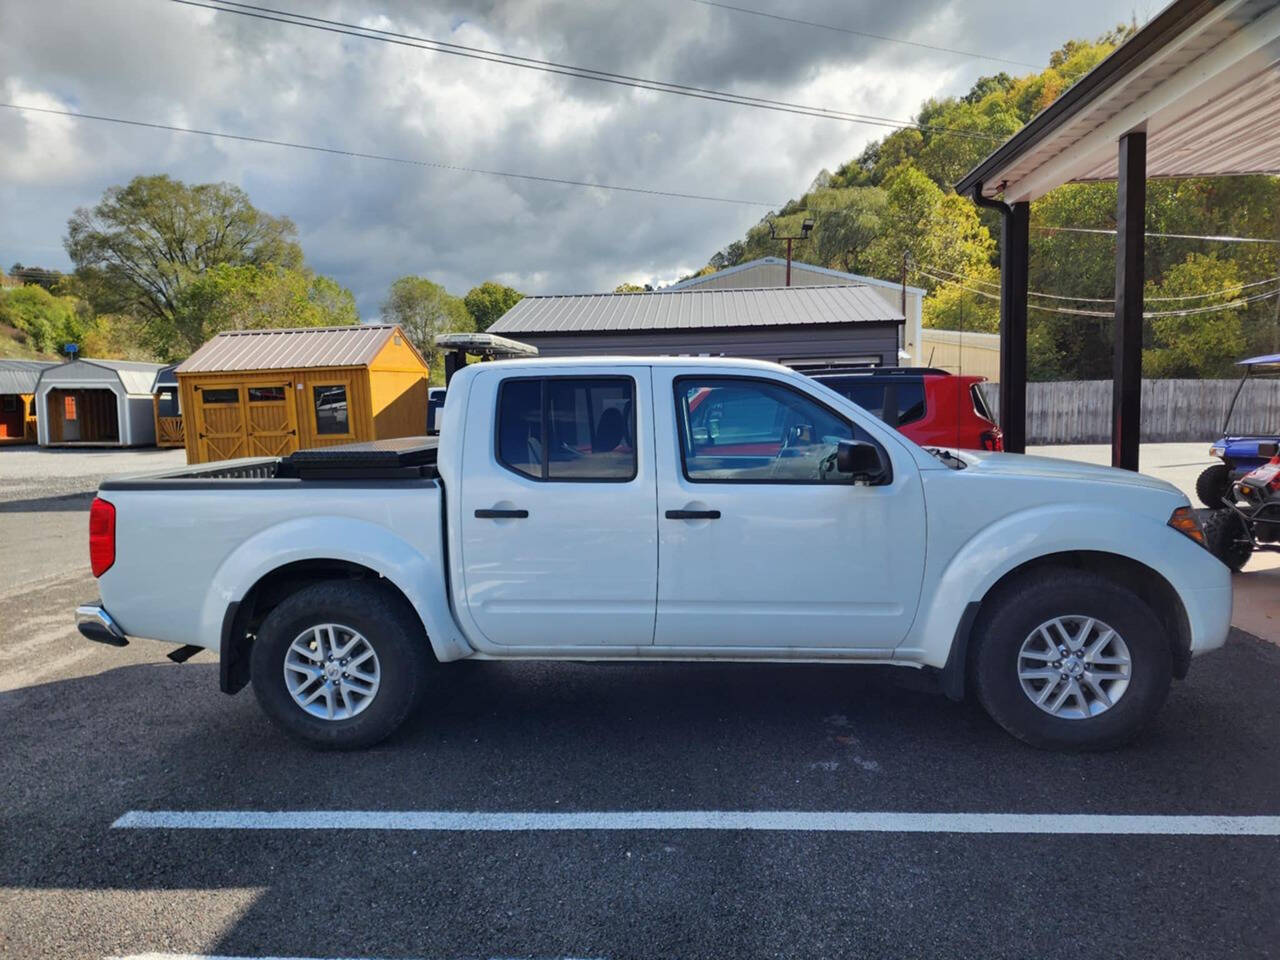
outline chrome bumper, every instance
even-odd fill
[[[104,608],[97,603],[77,606],[75,613],[77,630],[86,638],[93,641],[119,647],[126,646],[129,642],[127,637]]]

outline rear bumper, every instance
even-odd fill
[[[107,611],[99,604],[86,604],[77,607],[75,612],[76,626],[81,635],[90,640],[118,647],[126,646],[129,642],[127,637]]]

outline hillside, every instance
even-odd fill
[[[955,195],[951,186],[988,153],[1110,53],[1130,30],[1120,28],[1094,42],[1070,41],[1054,53],[1045,71],[1016,78],[1004,73],[981,78],[963,97],[925,101],[915,118],[918,127],[891,132],[834,171],[820,171],[807,192],[761,220],[743,237],[714,254],[701,274],[767,255],[785,255],[785,244],[770,239],[770,220],[780,235],[797,233],[805,217],[816,220],[812,238],[796,247],[796,259],[898,282],[907,261],[910,283],[926,288],[925,325],[949,329],[998,330],[997,215]],[[1236,358],[1280,347],[1280,320],[1273,297],[1233,307],[1243,284],[1269,280],[1280,274],[1276,244],[1247,244],[1151,237],[1147,247],[1148,296],[1167,306],[1205,308],[1201,313],[1148,319],[1143,370],[1147,376],[1213,376],[1229,374]],[[1107,235],[1052,231],[1060,227],[1114,229],[1115,184],[1084,184],[1063,186],[1032,205],[1030,290],[1073,299],[1065,301],[1034,297],[1030,314],[1031,374],[1034,379],[1106,378],[1111,374],[1111,318],[1082,314],[1108,312],[1114,284],[1114,239]],[[1148,232],[1272,238],[1278,236],[1280,182],[1270,176],[1149,182]]]

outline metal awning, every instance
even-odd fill
[[[1002,196],[1006,203],[1036,199],[1062,183],[1117,179],[1116,140],[1124,134],[1140,130],[1147,134],[1146,177],[1188,177],[1280,172],[1280,8],[1274,0],[1177,0],[1026,125],[956,184],[957,193],[970,194],[979,183],[985,197]]]

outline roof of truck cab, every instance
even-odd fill
[[[586,367],[627,366],[688,366],[699,367],[754,368],[776,371],[798,372],[782,364],[758,359],[727,357],[669,356],[621,356],[587,356],[520,358],[487,361],[481,364],[473,364],[464,369],[470,369],[490,366],[517,367],[578,366]]]

